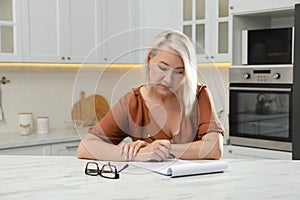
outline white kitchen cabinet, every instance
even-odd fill
[[[0,3],[0,62],[12,62],[21,61],[22,59],[22,38],[21,32],[22,34],[21,18],[20,14],[21,6],[20,1],[16,0],[1,0]]]
[[[197,58],[198,62],[226,62],[230,61],[230,34],[229,5],[228,0],[182,0],[182,31],[191,38],[191,40],[195,43],[196,49]]]
[[[59,1],[45,0],[22,0],[23,32],[23,56],[25,62],[72,62],[81,63],[88,54],[94,48],[98,41],[95,24],[98,19],[98,12],[96,8],[100,1],[94,0],[88,0],[84,1],[78,0],[63,0]],[[88,59],[92,59],[91,55]]]
[[[264,12],[268,12],[282,10],[292,9],[294,8],[294,4],[298,1],[299,3],[299,0],[275,0],[277,1],[271,0],[250,0],[252,1],[246,0],[230,0],[229,7],[230,5],[230,13],[233,14],[237,15],[242,14],[247,14]]]
[[[0,155],[41,155],[46,156],[51,155],[51,146],[48,144],[44,144],[46,145],[38,145],[22,147],[9,148],[5,149],[1,149],[0,151]]]
[[[137,36],[138,47],[137,51],[139,54],[139,62],[144,64],[146,54],[149,49],[149,47],[153,41],[155,36],[164,30],[171,29],[177,30],[181,31],[181,0],[153,0],[149,1],[138,1],[137,5],[138,15],[137,23],[138,28],[137,32],[138,38]]]
[[[57,143],[51,144],[51,155],[54,156],[75,156],[76,154],[79,143],[79,141],[75,141],[77,142],[71,142]]]
[[[123,63],[134,62],[133,57],[123,56],[131,50],[132,42],[135,41],[135,37],[128,33],[122,33],[134,28],[136,23],[132,20],[136,18],[135,13],[135,1],[125,0],[120,1],[118,0],[63,0],[59,1],[47,0],[24,0],[22,8],[24,31],[23,35],[24,47],[24,61],[35,62],[92,63]]]
[[[97,46],[99,62],[104,63],[136,63],[138,54],[135,52],[137,32],[134,30],[137,25],[137,0],[103,0],[101,5],[99,4],[98,10],[100,10],[102,15],[98,17],[104,20],[97,20],[97,28],[98,38],[102,39]]]
[[[272,150],[263,149],[246,147],[229,145],[224,145],[223,154],[223,158],[234,158],[241,159],[245,158],[246,159],[270,159],[287,160],[291,160],[292,158],[292,154],[291,152],[287,152]]]
[[[2,149],[0,151],[0,155],[36,155],[51,156],[49,155],[58,156],[75,156],[77,151],[78,146],[80,141],[76,141],[72,142],[68,142],[56,143],[37,145],[27,146],[21,147],[17,147]]]

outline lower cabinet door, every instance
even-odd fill
[[[79,141],[75,141],[77,142],[71,142],[59,143],[51,144],[51,155],[56,156],[75,156],[76,154],[79,143]]]
[[[224,145],[223,154],[223,158],[228,159],[234,158],[239,159],[266,159],[285,160],[291,160],[292,158],[292,154],[291,152],[287,152],[272,150],[263,149],[246,147],[236,146],[228,145]]]
[[[4,149],[0,150],[0,155],[35,155],[39,156],[43,155],[48,156],[46,155],[51,155],[51,148],[49,144],[45,145],[39,145],[23,147],[12,148]]]

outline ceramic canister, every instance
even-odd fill
[[[45,134],[49,132],[49,117],[44,116],[41,116],[37,117],[37,133],[40,134]]]
[[[22,135],[28,135],[33,132],[33,114],[29,112],[23,112],[25,113],[21,113],[17,114],[19,115],[19,125],[18,130],[19,128],[19,133]]]

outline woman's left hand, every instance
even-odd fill
[[[124,155],[126,160],[133,160],[134,158],[137,154],[139,150],[143,147],[147,146],[148,144],[147,142],[139,140],[132,142],[125,142],[121,143],[120,148],[120,155]]]

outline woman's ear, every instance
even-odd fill
[[[148,69],[150,66],[150,60],[151,60],[150,56],[148,56],[147,60],[147,64],[146,62]]]
[[[151,64],[150,63],[150,59],[151,61],[150,55],[148,55],[147,60],[147,65]]]

